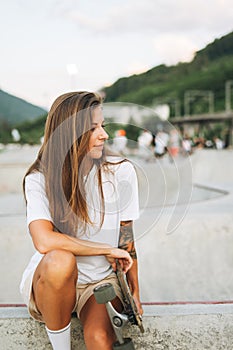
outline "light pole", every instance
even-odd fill
[[[191,101],[190,95],[190,91],[186,91],[184,95],[184,114],[185,116],[189,116],[190,114],[190,99]]]
[[[231,108],[231,87],[233,84],[233,80],[227,80],[225,84],[225,111],[226,113],[230,113],[232,109]],[[230,119],[229,130],[229,146],[233,147],[233,118]]]
[[[70,77],[70,89],[73,90],[76,88],[76,83],[75,76],[77,75],[78,71],[76,64],[67,64],[66,66],[67,72]]]
[[[231,87],[233,84],[233,80],[228,80],[227,82],[226,80],[225,87],[225,109],[226,113],[230,112],[231,110]]]

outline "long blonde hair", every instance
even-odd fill
[[[88,214],[87,204],[84,189],[84,178],[81,165],[85,160],[85,156],[88,151],[89,141],[92,124],[92,114],[93,108],[101,105],[102,101],[101,97],[97,93],[83,91],[85,92],[72,92],[61,95],[54,102],[48,114],[46,122],[43,143],[38,153],[37,159],[28,170],[24,178],[23,185],[25,194],[25,177],[32,172],[42,172],[45,178],[45,188],[49,203],[50,212],[53,219],[56,231],[63,232],[72,235],[76,235],[78,227],[84,227],[84,231],[87,224],[92,224]],[[98,176],[99,192],[102,198],[102,206],[104,206],[100,166],[98,168]],[[106,164],[104,152],[100,159],[94,161],[99,164]],[[103,214],[100,222],[103,223]],[[104,209],[100,212],[104,213]]]

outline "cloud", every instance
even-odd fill
[[[82,11],[81,6],[78,10],[77,8],[70,9],[63,14],[68,19],[75,22],[79,28],[91,32],[106,34],[128,34],[126,33],[142,34],[154,32],[162,32],[164,33],[172,31],[193,31],[203,29],[217,31],[225,29],[227,31],[232,29],[232,17],[233,13],[232,6],[232,0],[207,0],[203,2],[202,0],[189,1],[183,0],[156,0],[146,0],[142,1],[138,0],[127,0],[123,2],[118,1],[119,6],[109,0],[109,5],[97,15],[95,13]]]
[[[230,32],[233,28],[232,21],[233,15],[232,4],[232,0],[190,0],[192,1],[182,0],[120,0],[116,1],[108,1],[101,10],[97,7],[91,11],[85,9],[80,6],[75,8],[70,6],[68,10],[63,13],[67,20],[71,21],[77,25],[78,30],[92,37],[110,40],[118,39],[122,38],[123,41],[133,37],[137,37],[141,47],[147,45],[149,41],[153,47],[151,64],[160,62],[168,65],[172,65],[178,62],[184,62],[191,61],[196,52],[215,39]],[[134,74],[144,70],[135,66],[135,69],[126,70],[126,74]],[[143,62],[144,60],[138,59]]]
[[[165,64],[170,65],[176,64],[178,62],[188,62],[193,59],[194,55],[198,48],[192,40],[186,37],[181,35],[169,34],[164,34],[166,35],[161,35],[157,37],[157,38],[153,40],[153,45],[155,50],[155,54],[157,57],[157,59]]]

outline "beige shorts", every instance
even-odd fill
[[[77,316],[79,317],[82,308],[88,300],[93,294],[93,291],[95,287],[103,283],[111,283],[113,286],[117,296],[121,301],[122,303],[122,293],[115,273],[112,273],[104,279],[98,282],[87,284],[78,284],[77,282],[76,289],[76,303],[74,308],[72,312],[77,312]],[[33,292],[31,292],[29,304],[28,309],[31,316],[36,320],[42,322],[44,322],[42,315],[38,309],[35,303]]]

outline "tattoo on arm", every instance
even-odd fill
[[[133,222],[131,221],[121,221],[120,228],[119,244],[119,248],[124,249],[128,252],[133,259],[137,259],[137,256],[134,242],[133,227]]]

